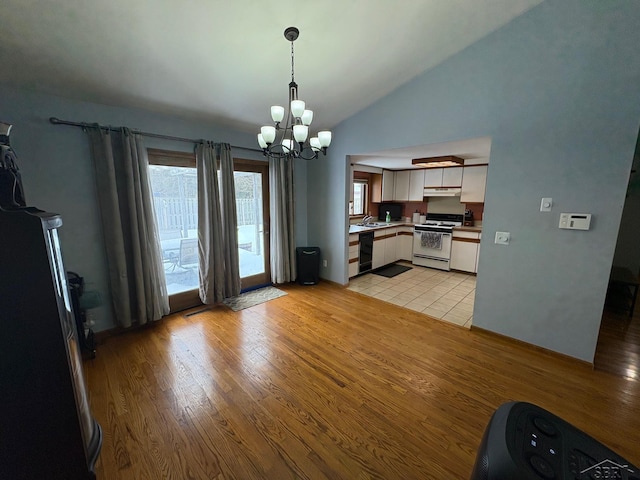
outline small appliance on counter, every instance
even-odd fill
[[[379,206],[379,213],[378,217],[379,221],[387,222],[387,212],[389,212],[389,217],[392,222],[398,221],[402,221],[402,215],[403,205],[398,203],[381,203]]]
[[[474,226],[474,222],[473,211],[469,210],[465,210],[464,218],[464,222],[463,225],[466,226]]]

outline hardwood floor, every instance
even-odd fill
[[[634,317],[629,317],[627,312],[605,308],[602,320],[594,362],[595,368],[604,371],[640,381],[640,307],[636,306]]]
[[[235,313],[223,306],[187,316],[174,315],[146,329],[108,338],[98,349],[96,358],[85,363],[94,414],[104,430],[104,441],[97,467],[98,479],[444,479],[468,479],[482,435],[491,414],[501,403],[512,400],[529,401],[549,410],[592,435],[635,464],[640,464],[637,442],[640,429],[640,383],[589,368],[582,363],[544,353],[510,341],[459,327],[326,283],[315,286],[286,285],[287,296]]]

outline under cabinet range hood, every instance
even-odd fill
[[[429,188],[424,188],[423,195],[425,197],[435,197],[456,196],[461,196],[461,187],[431,187]]]

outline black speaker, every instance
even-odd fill
[[[492,416],[483,437],[470,480],[564,480],[611,479],[640,480],[640,474],[637,468],[608,448],[585,433],[544,409],[526,402],[509,402],[499,407]]]
[[[320,263],[320,247],[297,247],[296,250],[297,272],[297,282],[302,285],[313,285],[319,283]]]

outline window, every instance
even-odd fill
[[[159,150],[149,149],[149,177],[160,242],[167,289],[169,296],[186,292],[195,292],[196,302],[191,305],[197,304],[197,291],[199,284],[199,277],[197,229],[197,176],[194,154]],[[172,301],[172,310],[177,310],[182,308],[175,308]]]
[[[353,215],[364,215],[368,208],[367,201],[367,185],[366,181],[361,181],[355,180],[353,186],[354,194],[353,211]]]

